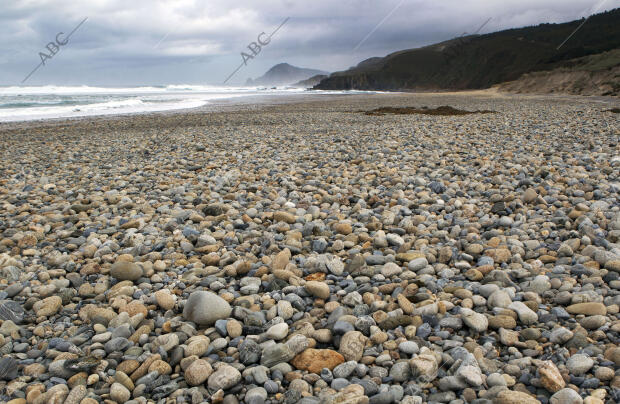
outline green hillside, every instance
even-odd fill
[[[421,48],[399,51],[382,58],[372,58],[347,71],[333,73],[313,88],[320,89],[430,90],[443,89],[474,89],[487,88],[499,83],[516,80],[524,73],[554,69],[570,65],[574,59],[597,54],[620,48],[620,8],[608,12],[594,15],[558,50],[557,48],[584,20],[578,20],[561,24],[548,24],[501,31],[489,34],[463,37]]]

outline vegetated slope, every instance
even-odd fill
[[[498,90],[517,93],[557,93],[581,95],[591,95],[614,96],[620,95],[620,49],[575,59],[568,62],[562,67],[551,70],[527,73],[514,81],[498,84]]]
[[[346,71],[333,73],[313,88],[320,89],[412,90],[467,89],[488,88],[495,84],[516,80],[524,73],[556,69],[577,58],[597,54],[620,48],[620,8],[604,13],[593,15],[558,51],[557,47],[584,21],[578,20],[561,24],[548,24],[501,31],[489,34],[467,36],[420,48],[399,51],[382,58],[371,58]]]

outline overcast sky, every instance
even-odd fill
[[[89,18],[73,35],[67,44],[30,77],[25,84],[100,85],[220,84],[243,62],[241,52],[263,32],[272,33],[287,17],[291,17],[258,55],[234,75],[228,84],[242,84],[249,77],[256,78],[276,63],[285,62],[298,66],[333,71],[343,70],[371,56],[382,56],[397,50],[418,47],[473,32],[488,19],[492,18],[480,33],[547,22],[564,22],[588,16],[591,12],[609,10],[618,4],[613,0],[498,0],[248,0],[0,0],[0,85],[19,85],[26,75],[41,62],[39,52],[50,53],[44,48],[60,32],[67,34],[84,19]]]

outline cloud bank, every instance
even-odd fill
[[[196,0],[91,0],[79,3],[67,0],[5,0],[0,20],[0,85],[17,85],[41,60],[38,52],[46,52],[45,46],[60,32],[69,33],[84,17],[88,19],[57,54],[28,79],[27,85],[57,84],[62,85],[148,85],[190,83],[219,85],[242,61],[241,53],[263,32],[270,33],[287,18],[291,18],[253,60],[236,73],[228,84],[243,84],[247,78],[260,76],[272,65],[282,62],[329,71],[343,70],[369,57],[384,55],[397,50],[422,46],[473,32],[489,18],[481,33],[548,22],[557,23],[586,17],[600,6],[599,12],[612,8],[612,0],[603,3],[581,0],[505,0],[501,1],[417,0],[343,0],[338,2],[323,0],[308,2],[285,0],[248,1]]]

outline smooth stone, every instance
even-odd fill
[[[268,396],[268,393],[266,389],[262,387],[256,387],[247,391],[245,398],[245,402],[248,404],[259,404],[264,403]]]
[[[570,340],[573,336],[573,332],[563,327],[559,327],[557,328],[556,328],[551,331],[549,339],[552,343],[557,344],[563,344]]]
[[[232,387],[241,381],[242,376],[240,372],[235,368],[229,365],[223,365],[216,371],[208,377],[208,385],[210,389],[218,390],[219,389],[226,390]]]
[[[260,346],[253,340],[249,339],[245,339],[239,347],[239,352],[240,362],[246,366],[251,364],[256,363],[261,359],[262,352]]]
[[[11,357],[6,356],[0,359],[0,380],[11,381],[17,377],[18,363],[16,360]]]
[[[359,364],[355,361],[348,361],[346,362],[341,364],[335,367],[332,372],[335,378],[348,378],[356,369],[358,365]]]
[[[11,321],[16,324],[20,324],[24,319],[25,311],[19,303],[15,301],[9,300],[0,301],[0,320],[7,321]]]
[[[497,290],[491,294],[488,298],[487,303],[488,307],[492,309],[497,307],[502,308],[508,308],[512,301],[509,294],[503,290]]]
[[[551,396],[549,400],[549,404],[582,404],[583,400],[577,392],[570,388],[565,388],[560,390]]]
[[[409,363],[405,361],[401,361],[403,362],[398,362],[393,365],[390,370],[389,375],[396,382],[401,383],[407,380],[411,373]]]
[[[110,269],[110,275],[120,281],[135,281],[139,279],[143,276],[143,271],[142,267],[135,263],[129,262],[121,261],[113,264]]]
[[[456,373],[456,375],[460,377],[465,380],[468,384],[472,386],[477,387],[481,386],[483,382],[480,368],[477,366],[467,365],[463,365],[465,366],[460,366]]]
[[[286,344],[277,343],[279,344],[272,345],[265,348],[262,352],[260,363],[265,366],[270,367],[282,362],[287,362],[295,357],[295,352]]]
[[[466,325],[473,330],[479,333],[485,331],[488,327],[489,323],[487,317],[484,315],[473,311],[473,310],[465,308],[461,308],[460,311],[461,318]]]
[[[339,351],[347,361],[358,361],[362,358],[363,352],[366,342],[368,338],[364,336],[361,332],[357,331],[349,331],[343,335],[340,341],[340,346]]]
[[[536,323],[538,320],[538,315],[522,302],[516,301],[510,304],[508,308],[517,312],[520,322],[526,325],[530,325]]]
[[[222,298],[210,292],[202,291],[191,292],[191,294],[185,305],[183,312],[183,317],[201,326],[211,326],[218,320],[228,318],[232,311],[231,306]]]
[[[404,341],[399,344],[398,347],[400,351],[410,355],[414,354],[419,352],[419,349],[418,344],[413,341]]]
[[[312,295],[325,300],[329,298],[330,294],[329,286],[326,283],[317,281],[307,281],[304,287],[307,291]]]
[[[575,354],[569,358],[566,364],[568,369],[572,375],[578,376],[583,375],[591,369],[594,365],[594,360],[588,356],[583,354]]]
[[[269,328],[265,334],[266,338],[276,340],[276,341],[284,339],[287,335],[288,333],[289,327],[287,323],[278,323],[280,324],[276,324]]]
[[[575,314],[583,314],[587,316],[591,316],[600,315],[604,316],[608,313],[605,305],[601,303],[589,302],[584,303],[579,303],[568,306],[566,309],[568,313]]]
[[[128,401],[131,395],[130,391],[126,387],[119,383],[115,381],[110,388],[110,398],[118,403],[124,403]]]
[[[425,268],[428,266],[428,262],[426,258],[422,257],[418,258],[416,258],[408,262],[407,266],[410,271],[414,271],[415,272]]]

